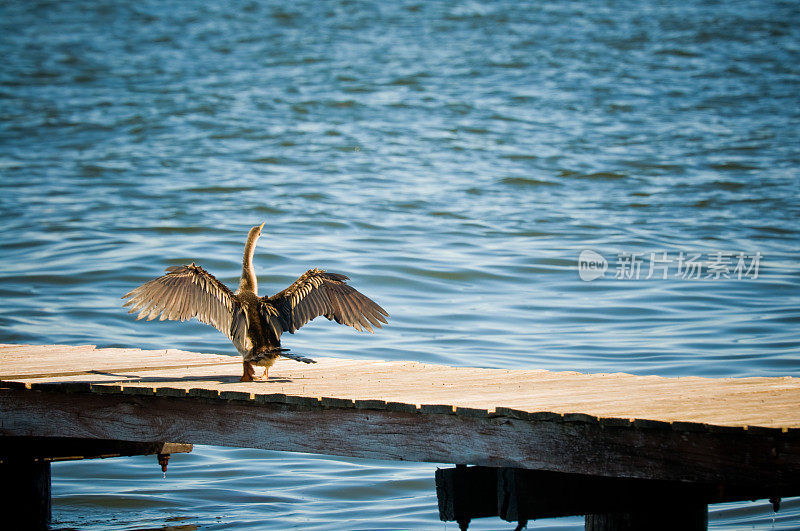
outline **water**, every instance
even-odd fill
[[[414,360],[455,365],[705,376],[800,375],[800,241],[797,222],[800,212],[800,5],[770,1],[699,2],[679,8],[658,2],[349,2],[99,2],[0,2],[0,340],[4,342],[92,344],[234,353],[222,334],[197,323],[137,323],[120,308],[120,295],[172,265],[196,261],[232,286],[237,282],[243,241],[249,226],[267,222],[256,258],[262,290],[278,291],[310,266],[342,271],[391,313],[391,324],[374,336],[314,321],[285,344],[308,355]],[[437,520],[432,465],[355,460],[241,449],[198,447],[191,455],[174,455],[165,480],[152,457],[53,465],[55,527],[84,529],[455,529]],[[678,253],[718,253],[762,253],[758,278],[685,280],[675,276]],[[774,517],[766,501],[712,506],[710,526],[719,529],[800,529],[800,503],[795,498]],[[578,278],[577,256],[591,248],[610,261],[605,278],[586,283]],[[640,280],[613,279],[624,252],[645,253]],[[668,252],[670,278],[645,280],[650,253]],[[581,528],[580,517],[530,523],[532,528]],[[495,519],[473,523],[473,529],[509,529]]]

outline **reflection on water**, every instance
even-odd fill
[[[0,342],[95,344],[235,353],[221,333],[197,323],[137,323],[121,309],[119,296],[171,265],[196,261],[231,286],[237,283],[243,240],[250,225],[268,222],[255,257],[262,291],[278,291],[311,265],[343,272],[392,314],[392,324],[374,336],[316,321],[286,340],[286,346],[312,356],[401,359],[460,365],[714,376],[799,375],[798,179],[800,134],[800,6],[788,1],[699,2],[679,7],[654,2],[534,3],[367,2],[286,3],[246,0],[216,3],[73,1],[0,3],[0,274]],[[136,458],[54,465],[55,517],[61,526],[88,529],[199,526],[205,528],[440,528],[433,491],[433,465],[372,462],[205,447],[176,458],[165,481],[153,463]],[[763,259],[758,280],[579,280],[576,259],[585,248],[609,257],[622,252],[761,252]],[[711,525],[726,529],[774,526],[766,503],[715,506]],[[773,522],[786,529],[800,526],[797,504],[789,500]],[[579,518],[530,525],[580,527]]]

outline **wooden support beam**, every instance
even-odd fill
[[[711,503],[794,496],[800,494],[800,478],[794,477],[792,485],[779,489],[769,485],[753,485],[715,484],[602,477],[514,468],[497,468],[476,466],[439,469],[436,473],[437,495],[439,499],[440,518],[444,521],[468,522],[479,517],[498,516],[506,520],[523,524],[530,520],[563,516],[586,515],[586,528],[608,531],[642,529],[705,529],[707,522],[707,505]]]
[[[499,516],[508,521],[524,522],[535,519],[567,516],[586,515],[586,529],[594,529],[598,531],[633,531],[638,529],[667,530],[679,529],[689,531],[707,529],[707,505],[710,499],[714,499],[718,489],[712,485],[639,479],[608,478],[508,468],[498,470],[498,491]],[[764,488],[761,497],[767,497],[771,491]]]
[[[188,453],[192,451],[192,445],[183,443],[147,442],[139,442],[84,438],[56,437],[24,437],[2,436],[0,440],[0,462],[5,462],[23,457],[34,460],[55,461],[104,458],[141,455],[153,455],[179,453]]]

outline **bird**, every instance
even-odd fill
[[[129,313],[139,312],[137,318],[186,321],[194,317],[202,323],[211,325],[228,337],[243,358],[243,374],[240,381],[269,380],[268,370],[280,356],[307,363],[316,361],[281,347],[280,336],[285,332],[293,333],[318,315],[361,331],[370,331],[387,323],[389,315],[382,307],[347,283],[348,276],[315,268],[309,269],[285,289],[271,296],[258,297],[258,285],[253,263],[255,248],[265,223],[250,228],[244,250],[241,279],[234,293],[227,286],[194,262],[187,265],[166,267],[166,275],[153,279],[123,295],[121,299],[129,299],[122,307],[130,306]],[[255,379],[253,365],[264,366],[264,375]]]

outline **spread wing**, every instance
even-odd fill
[[[366,330],[372,333],[373,327],[381,328],[381,323],[387,323],[388,313],[376,303],[344,282],[350,279],[344,275],[332,273],[317,269],[311,269],[302,275],[286,289],[271,297],[263,297],[261,313],[279,337],[281,332],[286,331],[293,333],[315,317],[323,316],[338,323],[354,327],[358,331]]]
[[[192,263],[191,265],[167,267],[167,274],[152,280],[136,288],[122,297],[130,299],[123,306],[131,306],[129,313],[139,312],[137,319],[146,318],[152,320],[156,318],[185,321],[195,317],[202,323],[212,325],[231,339],[243,335],[242,330],[246,327],[243,312],[233,293],[222,283],[204,269]]]

